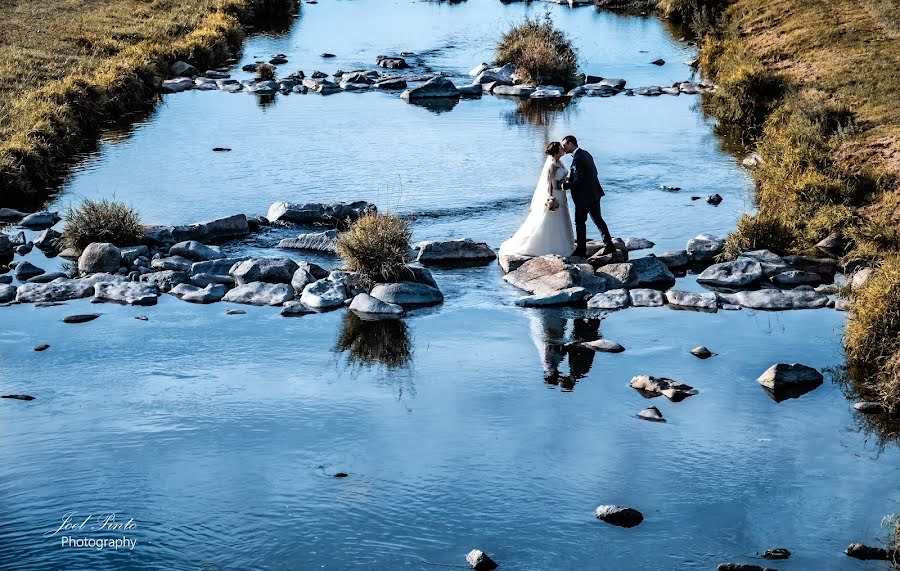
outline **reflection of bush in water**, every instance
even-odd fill
[[[380,364],[390,369],[398,369],[407,366],[411,359],[411,346],[407,325],[400,319],[390,319],[370,321],[361,319],[350,310],[344,314],[341,333],[338,339],[336,349],[340,352],[348,352],[347,359],[350,364],[369,366]]]
[[[873,435],[876,439],[875,443],[879,451],[883,451],[886,447],[900,445],[900,416],[883,414],[864,414],[860,412],[853,412],[857,427],[867,435]],[[823,371],[832,377],[833,382],[840,386],[846,398],[852,401],[878,401],[877,394],[873,394],[869,382],[871,371],[846,365],[843,367],[839,367]]]
[[[515,126],[531,125],[542,128],[551,126],[556,119],[570,112],[576,103],[563,99],[525,99],[517,103],[517,110],[505,113],[505,119],[508,125]]]

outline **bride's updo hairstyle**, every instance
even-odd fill
[[[554,141],[550,143],[545,147],[545,154],[552,157],[556,156],[562,148],[561,143],[557,142],[558,141]]]

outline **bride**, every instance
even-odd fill
[[[536,187],[530,206],[530,211],[525,221],[512,237],[501,244],[499,255],[538,256],[553,254],[568,256],[573,252],[575,239],[570,219],[568,204],[565,192],[561,189],[561,185],[567,174],[567,170],[559,160],[565,153],[560,142],[550,142],[545,149],[547,158]]]

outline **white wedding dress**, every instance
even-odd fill
[[[575,239],[570,217],[566,193],[558,187],[567,174],[565,167],[558,167],[554,177],[555,181],[553,195],[559,201],[559,208],[552,212],[546,208],[546,202],[549,195],[549,185],[548,174],[554,162],[553,157],[548,157],[536,187],[531,203],[529,213],[525,221],[512,237],[501,244],[499,251],[500,255],[537,256],[554,254],[568,256],[574,251]]]

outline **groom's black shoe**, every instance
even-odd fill
[[[604,248],[599,253],[598,251],[598,255],[605,255],[615,253],[617,250],[616,246],[611,242],[605,244]]]
[[[571,257],[586,258],[586,251],[575,250],[570,256]]]

